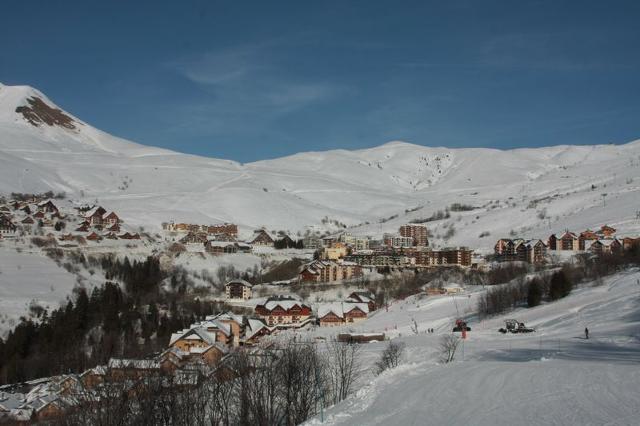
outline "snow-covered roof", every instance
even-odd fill
[[[160,367],[159,362],[155,360],[149,359],[129,359],[111,358],[108,363],[108,368],[115,369],[159,369]]]
[[[369,313],[369,307],[368,303],[344,303],[343,305],[343,309],[344,313],[348,313],[355,309],[358,309],[365,313]]]
[[[264,306],[269,311],[273,310],[279,306],[284,310],[288,310],[296,306],[302,307],[303,306],[308,306],[301,302],[294,300],[276,300],[272,301],[267,301]]]
[[[180,339],[201,340],[208,344],[212,344],[216,342],[216,334],[208,331],[206,327],[221,329],[226,335],[230,335],[230,331],[228,325],[217,321],[204,321],[206,322],[193,324],[189,329],[179,331],[172,334],[169,344],[170,346]]]
[[[344,317],[344,312],[343,303],[328,303],[326,304],[322,304],[318,306],[318,310],[317,312],[318,318],[322,318],[331,313],[332,313],[340,318]]]
[[[85,213],[85,218],[89,218],[93,216],[100,210],[105,210],[100,206],[96,206],[94,207]]]
[[[232,284],[239,284],[245,287],[252,288],[253,286],[252,284],[244,280],[240,279],[235,279],[226,283],[226,286],[228,286]]]
[[[210,321],[214,320],[227,321],[233,321],[239,324],[243,324],[245,318],[241,315],[235,314],[232,312],[225,312],[223,313],[216,314],[214,315],[210,315],[205,318],[205,320]]]
[[[245,339],[250,339],[256,335],[259,331],[266,328],[270,330],[268,326],[262,321],[258,319],[249,318],[247,326],[245,330]]]

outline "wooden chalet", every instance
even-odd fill
[[[207,236],[205,233],[199,232],[188,232],[187,235],[180,239],[179,242],[182,244],[200,244],[204,245],[208,240],[207,241]]]
[[[225,235],[231,237],[235,239],[238,234],[238,228],[236,224],[229,223],[220,224],[212,225],[207,226],[207,233],[210,235]]]
[[[59,210],[55,204],[50,200],[47,200],[47,201],[39,203],[37,206],[38,211],[46,213],[56,214],[60,211]]]
[[[264,230],[257,230],[259,231],[255,231],[255,235],[253,239],[250,244],[254,245],[263,246],[272,246],[274,245],[274,241],[272,237]]]
[[[136,379],[158,373],[160,372],[160,364],[157,360],[147,359],[128,359],[112,358],[108,361],[107,372],[111,380],[129,380]]]
[[[21,223],[25,225],[33,225],[35,223],[34,219],[30,216],[28,216],[22,220]]]
[[[344,313],[342,308],[342,304],[332,304],[327,306],[321,306],[318,310],[318,322],[321,327],[327,327],[340,326],[344,324]]]
[[[589,247],[589,251],[597,255],[618,254],[622,253],[623,249],[622,243],[618,240],[614,238],[615,239],[600,239],[592,242]]]
[[[367,303],[344,303],[343,305],[344,319],[346,323],[353,323],[358,322],[364,320],[368,317],[369,309]]]
[[[579,244],[579,237],[575,234],[569,231],[565,231],[562,235],[559,240],[559,244],[557,250],[568,251],[580,251]]]
[[[350,294],[347,299],[347,302],[354,303],[364,303],[368,305],[369,312],[374,312],[377,308],[375,299],[372,293],[368,292],[363,292],[357,291]]]
[[[249,318],[246,325],[242,342],[246,345],[252,345],[257,343],[261,337],[270,335],[272,331],[262,320],[257,319]]]
[[[256,305],[254,312],[270,326],[275,325],[293,325],[303,323],[311,317],[312,313],[311,307],[304,303],[288,297],[271,297],[263,304]]]
[[[629,250],[640,247],[640,237],[633,238],[631,237],[626,237],[622,239],[623,249],[625,250]]]
[[[7,216],[0,216],[0,235],[8,235],[13,234],[15,233],[17,228],[13,223],[11,219]]]
[[[103,217],[106,212],[106,210],[100,206],[98,206],[91,210],[85,215],[85,219],[90,226],[103,226]]]
[[[107,214],[102,218],[103,225],[107,226],[112,226],[117,225],[122,222],[115,212],[111,212]]]
[[[80,382],[85,389],[92,389],[104,383],[107,373],[107,366],[98,366],[85,371],[79,377]]]
[[[582,232],[581,232],[579,236],[579,249],[585,251],[586,247],[585,241],[594,241],[599,239],[600,237],[598,236],[596,232],[590,230],[586,230]]]

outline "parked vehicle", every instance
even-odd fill
[[[471,331],[471,329],[467,324],[465,320],[461,319],[457,319],[454,327],[452,331],[455,332],[462,332],[463,330],[470,331]]]
[[[509,333],[526,333],[535,332],[535,328],[527,327],[524,322],[520,322],[514,319],[505,320],[505,327],[499,329],[499,333],[500,332],[504,334]]]

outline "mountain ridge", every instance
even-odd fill
[[[473,211],[456,213],[450,220],[433,222],[434,240],[442,244],[466,244],[489,247],[490,241],[478,239],[481,232],[501,237],[512,230],[542,236],[542,207],[552,219],[547,228],[581,225],[595,226],[603,215],[597,208],[605,184],[609,203],[622,203],[617,210],[608,209],[606,222],[617,223],[631,230],[636,229],[634,199],[640,189],[633,180],[640,165],[640,140],[621,145],[561,145],[550,147],[513,149],[428,147],[402,141],[392,141],[374,148],[303,152],[284,157],[242,164],[231,160],[203,157],[138,144],[106,134],[63,110],[78,126],[74,129],[46,125],[36,126],[14,111],[35,95],[53,109],[59,108],[41,92],[28,86],[0,86],[0,164],[0,192],[21,192],[64,191],[79,201],[98,201],[118,210],[128,222],[154,228],[169,220],[209,223],[219,221],[235,222],[247,230],[262,227],[294,233],[335,231],[347,226],[351,232],[377,235],[396,229],[401,223],[424,218],[455,203],[474,207]],[[457,227],[457,235],[437,239],[445,227]],[[577,209],[588,210],[581,218],[571,218]]]

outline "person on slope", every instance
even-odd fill
[[[585,331],[584,329],[585,335],[585,337],[588,341],[589,337],[589,332],[588,328],[585,327]]]

